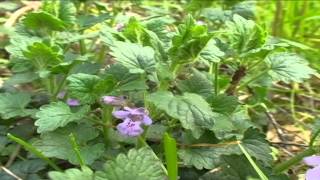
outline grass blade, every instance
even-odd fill
[[[85,162],[81,155],[79,147],[76,141],[76,139],[73,133],[72,132],[69,136],[70,140],[71,143],[74,151],[76,155],[78,160],[81,167],[84,166],[85,166]]]
[[[251,165],[257,173],[259,176],[261,180],[268,180],[267,176],[264,174],[254,161],[249,154],[241,144],[242,143],[238,143],[239,146],[241,150],[250,163]]]
[[[8,133],[7,136],[8,138],[17,143],[21,145],[27,150],[31,152],[41,159],[48,163],[48,165],[49,165],[54,169],[58,171],[62,171],[56,164],[44,155],[33,146],[25,141],[19,138],[12,135],[13,134]]]
[[[165,156],[167,167],[168,174],[169,180],[177,180],[178,174],[177,154],[176,141],[167,133],[165,133],[164,136],[164,144]]]

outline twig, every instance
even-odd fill
[[[5,167],[10,167],[16,158],[19,153],[21,149],[21,145],[18,144],[16,148],[10,156],[9,159],[5,165]]]
[[[266,109],[265,113],[273,126],[276,131],[277,135],[278,136],[280,140],[285,142],[286,140],[284,133],[280,126],[277,122],[274,117],[269,111],[267,108]]]
[[[17,180],[23,180],[23,179],[14,174],[12,171],[3,166],[0,166],[1,169],[9,175],[13,177]]]
[[[29,1],[24,3],[25,5],[25,6],[19,9],[10,15],[10,16],[7,20],[4,25],[4,27],[12,27],[16,22],[19,18],[21,16],[28,11],[35,10],[36,10],[40,7],[41,3],[42,2],[36,1]]]
[[[308,147],[308,145],[302,144],[293,143],[285,142],[269,142],[272,144],[280,145],[291,146],[306,147]]]

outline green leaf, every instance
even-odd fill
[[[114,56],[118,63],[119,63],[128,68],[131,73],[138,73],[151,72],[155,70],[155,66],[156,64],[154,56],[154,51],[152,48],[148,47],[142,47],[141,45],[132,43],[117,41],[119,42],[116,42],[114,47],[111,47],[112,52],[111,53],[112,56]]]
[[[76,112],[72,112],[69,106],[63,102],[58,101],[60,102],[52,102],[51,104],[42,106],[40,109],[40,111],[36,113],[37,120],[35,121],[35,125],[38,126],[37,131],[39,133],[41,133],[45,132],[52,131],[60,127],[64,127],[65,126],[69,123],[74,121],[79,120],[85,116],[85,114],[89,111],[89,107],[87,106],[82,107],[81,109]]]
[[[53,15],[46,12],[31,12],[33,13],[28,13],[23,20],[23,24],[28,28],[35,30],[45,29],[51,31],[61,31],[65,30],[65,25],[63,21]]]
[[[132,148],[127,155],[122,154],[118,155],[116,159],[112,161],[109,161],[105,164],[104,171],[100,171],[96,173],[95,180],[122,180],[126,179],[135,180],[162,180],[167,178],[161,166],[161,162],[156,158],[155,158],[151,149],[147,148],[142,148],[137,150]]]
[[[269,56],[266,59],[267,64],[270,66],[270,71],[269,69],[268,74],[276,81],[282,81],[286,83],[295,82],[303,82],[304,79],[307,79],[311,77],[311,75],[316,73],[316,71],[308,66],[308,62],[304,59],[296,54],[292,53],[277,53]]]
[[[210,38],[210,37],[207,32],[207,27],[203,25],[197,25],[195,21],[191,15],[188,15],[185,20],[184,23],[179,25],[177,34],[172,38],[172,47],[170,47],[169,51],[169,55],[173,62],[176,64],[186,63],[191,62],[197,58],[202,48],[206,45]]]
[[[221,59],[225,54],[224,52],[219,49],[216,45],[216,40],[213,38],[211,38],[204,47],[199,53],[198,55],[198,59],[203,61],[212,62],[216,63],[221,61]]]
[[[89,14],[91,15],[82,15],[77,18],[77,24],[79,24],[81,30],[84,29],[86,29],[90,27],[99,23],[101,23],[107,20],[108,19],[112,18],[111,17],[109,13],[105,13],[107,14],[101,14],[97,16],[93,15]]]
[[[232,155],[234,154],[241,155],[242,153],[238,146],[238,141],[232,141],[234,142],[227,143],[220,145],[219,144],[213,145],[215,147],[204,147],[184,149],[179,150],[179,156],[183,161],[183,165],[191,165],[199,169],[212,169],[218,167],[223,159],[221,159],[222,155]],[[266,166],[270,166],[272,161],[271,150],[263,134],[260,134],[257,129],[249,128],[245,133],[241,141],[244,148],[245,147],[249,154],[257,160],[261,162]]]
[[[39,78],[37,74],[33,72],[27,72],[25,73],[17,73],[13,75],[8,79],[6,80],[4,85],[7,86],[19,84],[28,83],[38,79]]]
[[[226,114],[223,117],[216,120],[214,128],[212,130],[215,134],[216,137],[220,139],[229,139],[235,137],[238,139],[241,139],[244,133],[247,129],[251,127],[255,127],[255,126],[251,121],[247,108],[242,106],[238,106],[238,108],[231,114]]]
[[[58,18],[62,20],[65,23],[69,25],[71,25],[75,23],[76,19],[77,10],[74,4],[71,0],[60,0],[59,3],[59,14]]]
[[[46,167],[46,163],[43,161],[39,159],[29,159],[31,160],[19,161],[15,162],[13,165],[8,168],[13,173],[19,177],[25,180],[40,180],[42,179],[37,173],[40,171],[45,169]],[[0,174],[1,180],[13,180],[12,176],[11,176],[3,171],[0,171]]]
[[[244,156],[234,155],[229,155],[227,156],[222,156],[222,161],[219,165],[219,170],[217,171],[210,171],[208,172],[203,176],[198,179],[202,180],[217,180],[215,179],[224,180],[256,180],[260,179],[258,175]],[[258,163],[257,163],[262,170],[268,177],[269,180],[289,180],[288,176],[282,175],[273,175],[270,169],[264,167]]]
[[[205,98],[207,98],[211,96],[213,92],[213,83],[209,79],[207,75],[193,68],[191,71],[192,74],[187,77],[187,79],[183,80],[179,80],[177,81],[177,85],[178,89],[182,92],[186,92],[193,93],[200,95]]]
[[[31,61],[32,65],[37,69],[40,76],[41,77],[46,77],[47,73],[44,74],[44,72],[47,72],[50,67],[57,65],[62,62],[62,56],[59,51],[60,49],[56,46],[51,47],[43,43],[36,42],[30,46],[27,47],[29,48],[25,51],[23,53],[25,57],[26,58]]]
[[[92,180],[94,179],[94,175],[92,170],[89,168],[85,166],[84,165],[81,169],[81,170],[75,168],[69,169],[68,169],[65,171],[64,172],[54,171],[49,172],[48,175],[51,180]]]
[[[229,96],[225,94],[220,94],[220,95],[212,97],[210,100],[210,103],[212,106],[213,111],[218,112],[224,114],[228,114],[226,115],[233,113],[236,109],[239,104],[238,99],[238,98],[233,96]]]
[[[218,115],[212,112],[210,107],[208,103],[200,96],[195,94],[187,93],[181,96],[175,96],[170,92],[163,91],[159,91],[150,95],[147,99],[152,103],[159,109],[164,111],[170,116],[176,119],[180,120],[183,128],[188,129],[192,131],[194,137],[199,138],[202,133],[204,129],[212,129],[214,122]]]
[[[101,143],[94,144],[90,143],[89,145],[88,141],[95,139],[99,135],[99,131],[89,125],[83,123],[77,124],[72,123],[64,127],[51,132],[42,133],[39,139],[33,142],[33,146],[34,146],[45,155],[48,157],[54,157],[67,160],[73,164],[78,164],[80,163],[73,149],[70,141],[65,139],[72,133],[76,138],[77,144],[79,145],[79,149],[81,157],[82,157],[86,164],[91,164],[103,154],[104,150],[104,145]]]
[[[23,117],[33,115],[35,112],[35,110],[31,109],[26,109],[26,107],[29,103],[31,101],[31,97],[30,94],[24,93],[17,93],[13,94],[7,93],[0,93],[0,114],[3,119],[8,119],[16,117]]]
[[[265,30],[255,23],[255,22],[251,20],[248,20],[236,14],[233,17],[233,22],[227,22],[227,27],[229,32],[227,37],[231,43],[231,47],[235,48],[238,52],[238,54],[241,54],[260,47],[265,43],[267,35]]]
[[[112,77],[107,77],[103,79],[95,75],[86,74],[82,73],[78,73],[70,76],[67,79],[69,83],[68,88],[69,91],[71,96],[78,99],[83,103],[92,103],[99,99],[102,94],[109,91],[114,87],[115,83]]]

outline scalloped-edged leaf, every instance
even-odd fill
[[[234,154],[241,155],[242,153],[238,146],[236,141],[233,142],[222,145],[217,144],[217,147],[206,147],[183,149],[179,150],[179,156],[183,161],[184,165],[191,165],[199,169],[212,169],[218,167],[221,162],[221,155],[232,155]],[[242,145],[243,145],[251,156],[257,160],[261,162],[266,166],[270,166],[272,161],[271,150],[263,134],[259,133],[257,129],[249,128],[245,133],[241,141]]]
[[[239,54],[245,53],[253,49],[259,48],[265,43],[267,35],[266,31],[261,27],[251,20],[248,20],[236,14],[233,17],[233,21],[231,22],[227,22],[228,32],[228,37],[232,47],[236,49],[237,50]]]
[[[0,114],[3,119],[8,119],[16,117],[23,117],[33,115],[35,112],[35,110],[31,109],[27,109],[26,107],[29,103],[31,101],[31,97],[30,94],[26,93],[16,93],[12,94],[8,93],[0,93]]]
[[[221,61],[221,58],[226,54],[218,48],[216,44],[216,40],[213,38],[211,38],[204,47],[199,53],[198,55],[198,59],[203,61],[212,62],[216,63]]]
[[[115,42],[115,45],[111,47],[112,53],[111,51],[111,55],[117,60],[117,62],[128,68],[131,73],[138,73],[151,72],[155,70],[156,65],[155,58],[155,54],[154,50],[150,47],[144,47],[139,44],[136,44],[127,42],[123,42],[117,41],[119,42]]]
[[[51,31],[61,31],[65,30],[65,25],[63,21],[53,15],[46,12],[31,12],[33,13],[28,13],[23,20],[24,25],[28,28],[32,29],[33,30],[45,29]]]
[[[46,168],[46,164],[43,160],[37,159],[27,159],[29,160],[19,161],[15,161],[8,169],[14,174],[24,180],[40,180],[42,179],[40,175],[38,175],[38,173]],[[17,178],[14,178],[10,175],[7,173],[3,171],[0,171],[0,179],[3,180],[14,180]]]
[[[40,111],[36,113],[37,120],[35,121],[35,125],[38,126],[37,131],[38,133],[42,133],[52,131],[60,127],[64,127],[65,126],[69,123],[80,119],[84,117],[85,114],[89,111],[89,107],[87,106],[82,107],[81,109],[76,112],[72,112],[70,108],[66,103],[60,101],[58,102],[52,102],[51,104],[42,106],[40,109]]]
[[[105,166],[103,171],[96,172],[95,180],[122,180],[126,179],[135,180],[162,180],[167,178],[161,166],[161,162],[156,158],[155,158],[151,149],[147,148],[142,148],[137,150],[132,148],[127,155],[123,154],[118,155],[115,160],[106,162]]]
[[[211,101],[210,103],[212,106],[213,111],[218,112],[224,114],[230,114],[235,111],[238,105],[239,105],[238,98],[234,96],[229,96],[225,94],[220,94],[220,95],[212,97],[210,100]]]
[[[257,173],[252,167],[248,161],[244,156],[234,155],[229,155],[227,156],[222,156],[222,162],[220,162],[219,170],[217,171],[210,171],[206,173],[201,177],[198,179],[203,180],[217,180],[215,179],[222,180],[256,180],[260,179]],[[265,167],[258,163],[257,163],[260,169],[266,174],[268,179],[271,180],[289,180],[288,176],[281,174],[277,175],[273,175],[271,169]]]
[[[49,172],[48,175],[51,180],[92,180],[94,179],[94,175],[93,171],[89,168],[85,166],[84,166],[80,169],[73,168],[65,170],[64,172],[54,171]]]
[[[78,73],[70,76],[67,79],[69,83],[68,88],[69,92],[71,96],[78,99],[83,103],[92,103],[96,100],[99,99],[102,94],[106,92],[111,91],[114,86],[115,86],[115,82],[113,78],[110,76],[106,77],[103,79],[95,75],[86,74],[82,73]]]
[[[43,43],[36,42],[29,46],[28,46],[27,50],[23,53],[25,57],[34,62],[38,69],[43,68],[50,65],[56,65],[63,61],[62,60],[63,56],[59,53],[59,48],[55,46],[53,47],[47,45]]]
[[[194,94],[190,93],[186,93],[181,96],[175,96],[170,92],[163,91],[159,91],[150,95],[147,99],[151,102],[159,109],[164,111],[170,116],[176,119],[180,120],[181,124],[183,128],[188,129],[192,131],[194,137],[199,138],[202,133],[204,129],[212,129],[214,124],[215,119],[218,118],[219,115],[212,112],[210,106],[201,96]]]
[[[278,81],[282,81],[286,83],[295,82],[303,82],[304,79],[307,79],[311,77],[311,75],[316,73],[316,71],[308,66],[308,61],[296,54],[292,53],[287,53],[283,52],[285,53],[279,53],[273,54],[267,57],[265,60],[270,67],[270,69],[268,73],[272,78],[273,80]]]
[[[184,80],[178,80],[177,86],[180,91],[185,92],[194,93],[202,96],[205,98],[207,98],[211,96],[214,90],[213,89],[213,85],[211,80],[203,73],[195,69],[192,69],[192,74],[189,76]]]
[[[32,144],[34,146],[46,156],[49,157],[53,157],[66,160],[73,164],[80,164],[77,156],[73,149],[71,142],[67,137],[72,133],[76,137],[76,141],[79,146],[80,155],[86,164],[91,164],[97,159],[103,155],[104,151],[104,146],[101,142],[96,144],[90,143],[89,145],[88,141],[95,139],[99,135],[99,131],[93,127],[87,124],[82,123],[78,124],[73,123],[66,126],[67,127],[60,128],[54,131],[43,133],[41,134],[40,139],[35,140]]]

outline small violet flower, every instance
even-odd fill
[[[70,106],[79,106],[80,105],[80,101],[76,99],[69,98],[68,100],[67,98],[67,104]]]
[[[123,119],[123,122],[117,125],[117,129],[122,135],[129,136],[137,136],[143,133],[142,125],[149,125],[153,124],[151,119],[148,115],[148,111],[147,111],[143,108],[134,108],[124,107],[124,110],[118,110],[113,112],[113,116],[119,119]]]
[[[119,97],[111,96],[104,96],[103,95],[102,100],[103,103],[115,106],[121,106],[125,104],[125,98],[123,96]]]
[[[307,170],[306,175],[306,180],[319,180],[320,176],[320,156],[311,156],[304,158],[303,162],[309,166],[314,167],[311,169]]]
[[[63,99],[65,96],[66,95],[66,91],[62,91],[57,94],[57,99]]]
[[[125,25],[122,23],[117,23],[115,27],[118,32],[122,31]]]

